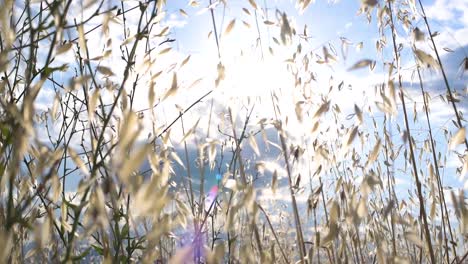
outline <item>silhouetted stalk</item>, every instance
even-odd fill
[[[284,132],[280,122],[277,128],[280,139],[281,146],[288,176],[289,189],[293,208],[293,212],[295,221],[297,236],[298,241],[297,241],[300,253],[301,259],[301,263],[304,262],[306,253],[301,224],[298,209],[297,203],[295,198],[295,194],[293,188],[292,175],[289,160],[289,155],[285,139],[283,134]]]
[[[141,38],[137,37],[134,42],[130,55],[127,59],[127,63],[124,70],[123,79],[116,96],[107,116],[104,121],[102,130],[96,144],[96,148],[93,157],[92,169],[90,173],[90,179],[95,179],[98,168],[98,162],[97,160],[99,152],[103,142],[106,129],[111,119],[120,97],[122,93],[125,88],[125,84],[130,74],[131,66],[133,65],[133,61],[136,51],[137,46]],[[83,208],[83,206],[79,206],[75,213],[75,220],[73,223],[71,232],[68,233],[68,242],[66,246],[66,251],[65,256],[63,260],[64,263],[70,261],[72,248],[75,235]],[[144,9],[143,9],[139,18],[138,27],[138,35],[144,33],[148,28],[149,24],[146,24],[143,29],[141,26],[144,15]],[[87,198],[88,194],[91,190],[91,185],[85,190],[80,202],[80,205],[84,205]],[[156,16],[157,12],[153,12],[150,17],[154,18]]]
[[[187,169],[188,180],[189,190],[189,195],[188,197],[192,213],[192,214],[195,218],[194,203],[194,196],[192,182],[191,168],[189,167],[191,166],[186,141],[184,141],[184,150],[185,158]],[[182,134],[183,133],[185,136],[185,131],[184,127],[183,118],[181,117]]]
[[[315,235],[314,233],[315,240],[314,247],[316,248],[317,254],[316,252],[317,258],[317,263],[319,264],[321,263],[320,258],[320,247],[317,246],[317,245],[319,242],[319,234],[317,226],[317,220],[316,205],[313,209],[314,219],[314,225]],[[317,202],[318,204],[318,201]]]
[[[260,32],[258,21],[257,10],[254,10],[255,20],[256,26],[258,37],[259,42],[261,51],[262,61],[264,58],[263,46],[261,37]]]
[[[451,263],[455,263],[456,262],[460,264],[462,263],[466,263],[464,262],[468,257],[468,250],[458,262],[456,258],[453,259]]]
[[[199,209],[197,218],[201,217],[205,209],[205,203],[204,205],[205,197],[205,150],[202,146],[202,148],[199,148],[198,153],[199,167],[200,179],[199,194],[198,209]]]
[[[320,247],[318,246],[319,240],[319,233],[317,225],[317,218],[316,209],[320,199],[320,197],[318,198],[314,198],[317,199],[313,205],[312,203],[313,209],[312,207],[313,212],[314,232],[315,242],[313,246],[316,249],[317,263],[321,264],[320,257]],[[309,180],[311,194],[315,192],[313,188],[312,181],[313,176],[315,176],[315,174],[313,175],[312,176],[310,163],[308,164]],[[306,144],[305,146],[308,157],[312,156],[310,155],[309,144]],[[310,260],[311,258],[311,263],[315,263],[313,261],[313,256],[309,256]],[[318,189],[324,187],[321,185],[319,185]],[[322,190],[319,192],[323,192],[323,188]]]
[[[165,127],[165,129],[160,132],[154,139],[152,142],[156,142],[157,139],[162,137],[166,132],[168,132],[171,127],[184,115],[192,108],[197,104],[199,103],[214,91],[212,90],[210,90],[204,94],[194,102],[176,117],[169,125]]]
[[[388,192],[388,196],[389,202],[394,201],[392,200],[397,197],[394,194],[393,181],[391,181],[390,174],[390,166],[388,149],[388,145],[386,133],[387,133],[386,118],[388,117],[385,117],[383,129],[383,133],[385,141],[384,145],[385,153],[386,166],[387,176],[388,188],[387,186]],[[395,208],[395,206],[392,206],[390,210],[390,226],[392,238],[392,254],[395,258],[397,249],[396,250],[395,230],[395,226],[393,212]],[[396,200],[396,207],[397,205],[398,207],[398,202]]]
[[[233,151],[233,154],[230,162],[228,167],[232,174],[232,175],[236,175],[237,167],[238,156],[240,151],[240,147],[242,143],[242,141],[246,138],[245,135],[250,118],[253,112],[253,108],[247,113],[246,117],[240,137],[237,142]],[[232,250],[232,246],[234,246],[232,242],[231,237],[235,237],[235,233],[234,231],[228,230],[228,255],[229,263],[233,263],[231,262]],[[227,217],[231,209],[231,205],[233,200],[234,194],[233,190],[230,193],[227,209],[226,212],[226,217]],[[228,113],[230,116],[232,113],[229,108]],[[235,136],[230,136],[228,137],[232,138]],[[231,125],[233,122],[231,118],[231,120]],[[241,175],[241,178],[245,176]],[[234,233],[234,234],[231,234],[231,232]]]
[[[384,144],[385,152],[386,167],[387,173],[387,178],[389,186],[388,188],[389,194],[389,198],[391,198],[394,203],[390,212],[391,221],[392,229],[392,236],[395,236],[395,216],[393,215],[393,211],[399,212],[394,209],[398,209],[399,200],[395,191],[395,181],[393,165],[395,163],[390,161],[391,160],[390,156],[393,155],[393,150],[391,155],[389,152],[390,148],[388,147],[392,145],[391,140],[392,136],[391,129],[387,129],[387,117],[385,117],[384,126],[384,130],[385,146]],[[410,248],[408,240],[405,236],[403,238],[407,251],[408,255],[412,256],[411,255],[409,250]],[[404,225],[402,225],[403,232],[406,232],[407,227]],[[397,257],[396,250],[396,240],[395,243],[395,254],[393,257]]]
[[[413,172],[416,183],[417,194],[419,199],[421,216],[423,222],[426,238],[426,242],[428,247],[431,263],[435,264],[436,262],[432,245],[431,238],[431,234],[429,230],[429,225],[427,221],[427,217],[425,207],[424,205],[425,201],[423,196],[421,183],[419,179],[418,172],[416,165],[416,159],[414,153],[413,144],[409,124],[404,95],[403,91],[403,87],[401,79],[400,68],[400,57],[398,53],[398,49],[396,43],[395,26],[393,20],[392,4],[389,0],[388,5],[390,13],[390,25],[392,32],[393,49],[395,56],[395,61],[397,65],[398,77],[398,83],[400,98],[402,104],[406,130],[409,150],[410,150],[410,156],[413,169]]]
[[[275,114],[276,122],[279,122],[275,126],[278,132],[279,137],[283,156],[285,162],[288,179],[288,182],[291,199],[292,204],[295,223],[296,230],[296,234],[299,251],[301,259],[300,260],[300,264],[307,260],[305,260],[306,251],[303,236],[298,209],[293,188],[292,178],[290,165],[289,160],[289,155],[284,136],[284,131],[281,122],[278,118],[276,110],[276,105],[274,99],[273,93],[271,93],[272,105],[275,110]]]
[[[330,224],[328,215],[328,211],[326,206],[326,202],[325,193],[324,191],[321,192],[322,204],[324,209],[324,213],[327,226],[331,225]],[[332,263],[336,263],[336,259],[335,252],[333,247],[331,247],[331,254],[330,251],[327,247],[327,254],[330,262]],[[323,186],[322,179],[320,176],[319,179],[320,186]]]
[[[241,155],[240,154],[240,138],[238,138],[236,133],[235,126],[234,117],[232,116],[232,112],[230,108],[229,110],[229,114],[233,132],[234,141],[235,141],[237,157],[239,163],[239,167],[242,183],[243,181],[244,188],[247,187],[248,182],[245,173],[245,171]],[[263,253],[262,246],[258,229],[256,225],[255,224],[255,214],[253,214],[252,218],[250,221],[252,224],[253,231],[260,255],[264,254]],[[244,136],[245,129],[244,129],[242,133],[241,138],[245,137]],[[245,128],[247,124],[249,120],[247,118],[244,126]],[[252,112],[254,107],[252,107],[252,108],[249,115],[249,117]],[[249,219],[248,215],[246,219]]]
[[[460,128],[464,127],[463,126],[461,122],[461,118],[457,109],[456,103],[451,90],[443,65],[439,55],[437,47],[434,41],[434,39],[429,25],[425,11],[423,6],[421,0],[418,0],[422,12],[422,16],[429,34],[429,38],[431,39],[432,46],[435,52],[437,59],[439,65],[443,76],[444,81],[449,97],[449,101],[450,101],[454,111],[456,118],[459,129]],[[468,149],[468,142],[466,138],[465,137],[464,142],[467,149]]]
[[[284,251],[282,246],[280,242],[279,241],[278,237],[272,224],[267,214],[263,208],[260,204],[257,204],[258,208],[262,211],[269,225],[271,231],[274,236],[276,242],[279,248],[283,258],[285,262],[285,263],[289,263],[289,262]]]
[[[392,2],[388,1],[390,21],[391,32],[393,45],[394,56],[397,67],[398,77],[399,93],[402,104],[403,111],[407,136],[408,145],[410,152],[410,156],[417,190],[417,194],[419,199],[420,205],[420,211],[423,222],[425,234],[426,242],[428,247],[431,264],[435,264],[436,262],[432,245],[431,238],[425,207],[425,200],[423,195],[421,183],[419,179],[416,163],[416,160],[413,147],[413,140],[411,134],[408,118],[404,95],[400,70],[400,58],[396,42],[396,36],[394,23],[393,18],[392,6]]]
[[[221,57],[219,42],[219,37],[217,31],[216,23],[214,15],[214,11],[212,7],[210,10],[210,12],[212,20],[212,24],[215,38],[217,49],[218,58],[222,58]],[[212,0],[209,1],[210,5],[212,5]]]
[[[448,216],[448,212],[445,200],[445,195],[444,195],[442,183],[440,175],[438,160],[436,156],[436,152],[430,119],[429,118],[428,107],[428,103],[426,100],[424,89],[419,67],[417,67],[417,71],[418,75],[421,92],[423,99],[424,109],[428,127],[429,131],[430,142],[433,162],[434,168],[436,173],[436,177],[439,194],[440,201],[441,219],[443,229],[447,263],[450,263],[449,256],[449,249],[446,232],[446,228],[445,221],[447,221],[447,223],[451,239],[453,242],[453,236],[450,222],[450,218]],[[451,243],[453,252],[455,258],[457,258],[457,254],[455,246],[453,243]]]

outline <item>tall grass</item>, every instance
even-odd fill
[[[360,59],[348,69],[367,75],[368,69],[377,71],[382,77],[373,94],[367,90],[364,101],[351,102],[351,107],[340,104],[347,88],[338,70],[328,75],[323,69],[338,68],[347,55],[348,46],[362,47],[344,37],[340,39],[342,54],[337,53],[332,40],[313,48],[306,29],[302,30],[287,13],[268,9],[265,2],[250,0],[241,4],[244,9],[228,23],[224,23],[225,13],[237,6],[227,1],[190,1],[186,10],[177,11],[188,18],[205,7],[211,24],[206,26],[212,38],[216,62],[198,66],[212,69],[215,73],[201,81],[188,79],[190,56],[181,59],[172,52],[179,40],[167,22],[170,3],[163,1],[25,1],[3,0],[0,9],[0,242],[0,262],[222,263],[465,263],[468,258],[467,245],[468,211],[464,192],[454,179],[465,177],[468,170],[468,146],[465,127],[466,95],[453,87],[442,61],[432,28],[421,0],[362,1],[358,13],[378,28],[375,54],[365,54],[379,59]],[[290,86],[270,91],[263,96],[221,101],[217,94],[229,79],[230,67],[223,40],[240,26],[250,27],[249,21],[256,24],[254,46],[259,59],[281,58],[286,73],[291,77]],[[430,103],[440,105],[434,91],[429,91],[425,72],[441,73],[446,91],[440,112],[448,108],[454,119],[443,128],[434,119]],[[418,89],[411,89],[408,84],[407,72],[412,70],[417,79]],[[297,9],[314,8],[313,1],[297,0]],[[461,58],[462,73],[467,70],[466,58]],[[457,158],[457,169],[449,168],[450,161]],[[164,60],[170,60],[168,68],[158,69]],[[401,38],[411,39],[409,46],[402,44]],[[416,26],[424,22],[426,34]],[[404,27],[411,33],[401,37]]]

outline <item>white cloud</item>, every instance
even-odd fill
[[[430,6],[426,6],[426,13],[429,19],[430,26],[434,28],[441,27],[440,34],[435,40],[443,47],[455,48],[466,45],[468,44],[468,38],[466,37],[468,34],[468,1],[462,0],[436,0],[434,4]],[[442,24],[432,22],[430,20],[436,20]]]
[[[455,18],[459,23],[466,25],[468,24],[467,11],[468,13],[468,2],[464,0],[436,0],[434,4],[426,8],[426,13],[429,18],[436,19],[442,21],[450,21],[453,23]]]
[[[426,13],[429,18],[440,20],[444,21],[453,19],[454,14],[453,13],[448,3],[452,2],[451,1],[445,0],[436,0],[434,4],[428,8],[427,7]]]
[[[170,14],[168,19],[164,21],[164,23],[163,24],[172,28],[183,28],[187,23],[187,19],[181,18],[177,14],[173,13],[171,14]]]

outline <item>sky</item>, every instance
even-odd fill
[[[209,9],[209,1],[176,1],[168,0],[163,9],[165,14],[154,28],[154,42],[160,43],[169,38],[176,41],[156,46],[155,54],[171,47],[171,50],[157,56],[155,64],[149,67],[144,64],[144,57],[139,56],[136,67],[149,75],[162,71],[156,82],[157,96],[160,100],[171,85],[175,72],[180,86],[177,94],[161,101],[153,115],[145,115],[139,139],[143,142],[152,131],[154,119],[159,127],[164,127],[178,116],[177,106],[185,108],[211,89],[212,94],[184,115],[184,125],[187,130],[199,121],[195,135],[187,140],[192,155],[196,155],[195,143],[204,143],[207,137],[214,140],[225,138],[217,129],[230,134],[229,125],[225,115],[227,107],[231,107],[240,127],[248,109],[255,103],[249,132],[254,132],[259,120],[275,118],[270,96],[271,92],[277,93],[284,123],[290,143],[300,144],[304,139],[309,142],[315,137],[325,141],[332,141],[358,121],[354,115],[355,105],[364,111],[364,125],[371,128],[373,120],[382,123],[384,115],[377,109],[376,102],[382,102],[382,98],[377,94],[375,86],[385,82],[388,77],[381,61],[390,61],[392,57],[391,38],[387,31],[387,46],[381,54],[374,50],[379,37],[379,31],[375,22],[377,10],[373,10],[370,24],[364,14],[358,15],[361,5],[360,0],[313,1],[305,11],[300,11],[294,1],[256,1],[258,8],[255,12],[248,0],[237,0],[227,1],[227,6],[220,2]],[[460,96],[459,110],[466,114],[468,106],[466,73],[460,70],[460,65],[468,53],[468,2],[461,0],[435,0],[423,2],[433,32],[439,32],[435,39],[451,85]],[[301,123],[297,117],[297,101],[301,98],[291,73],[286,70],[285,61],[291,57],[300,42],[303,54],[312,52],[311,61],[323,60],[323,46],[338,59],[330,66],[312,62],[311,70],[315,73],[316,81],[311,83],[310,109],[312,113],[322,105],[324,99],[330,100],[333,107],[338,106],[341,112],[338,124],[333,121],[332,113],[318,121],[308,117]],[[445,184],[451,186],[468,189],[465,177],[456,176],[455,169],[462,165],[454,152],[447,150],[444,132],[453,133],[457,130],[449,120],[453,118],[453,110],[438,97],[446,92],[440,71],[424,70],[422,74],[431,99],[431,119],[440,152],[448,157],[443,176]],[[413,134],[419,144],[424,143],[417,140],[427,136],[418,81],[414,77],[414,60],[411,53],[411,32],[406,28],[397,26],[397,41],[403,45],[402,75],[410,111],[410,119],[414,118],[413,111],[419,114],[419,122],[412,122]],[[119,52],[123,39],[120,26],[110,28],[109,38],[113,41],[109,48],[105,47],[106,40],[104,35],[98,31],[87,39],[91,57],[98,56],[107,48],[114,50],[110,58],[99,65],[110,67],[115,74],[111,79],[118,81],[124,68]],[[281,41],[279,24],[284,13],[289,23],[303,39],[294,38],[289,45],[278,45],[273,38]],[[135,110],[148,109],[148,76],[144,76],[137,91]],[[50,108],[54,93],[53,89],[43,89],[38,97],[36,108],[43,110]],[[276,159],[277,152],[267,152],[259,157],[255,155],[253,149],[245,144],[246,156],[262,161],[282,164]],[[398,184],[401,188],[401,195],[405,195],[406,190],[415,186],[406,172],[397,172]],[[181,151],[183,134],[177,122],[176,129],[171,130],[171,141],[175,149]],[[352,66],[362,58],[378,61],[372,72],[367,68],[349,71]],[[220,60],[225,68],[226,77],[216,88],[214,84]],[[376,139],[369,135],[360,150],[365,154],[374,146]],[[210,9],[213,10],[219,40],[220,54],[218,54]],[[56,57],[55,65],[69,62],[72,51]],[[125,20],[130,31],[135,30],[136,16],[129,14]],[[397,104],[399,111],[391,120],[403,128],[401,105]],[[427,32],[421,17],[416,17],[414,23],[422,32]],[[269,126],[268,137],[271,142],[278,143],[276,132]],[[395,142],[403,143],[396,124],[392,129]],[[322,134],[309,135],[316,122],[320,122]],[[279,191],[277,197],[265,190],[264,197],[289,199]],[[431,48],[428,43],[416,43],[418,49],[430,52]],[[73,72],[66,72],[57,77],[66,80],[72,76]],[[103,21],[95,20],[85,27],[85,31]],[[76,32],[66,32],[65,38],[76,38]],[[123,4],[128,8],[136,5],[135,1],[128,1]],[[77,11],[75,15],[78,20],[88,16]],[[163,37],[156,36],[166,27],[170,27]],[[305,80],[311,77],[299,69],[301,77]],[[110,95],[102,95],[105,102],[112,99]],[[347,43],[347,53],[342,52],[343,43]],[[404,167],[403,161],[399,158],[397,167]],[[210,108],[214,110],[212,115],[208,115]],[[232,31],[225,30],[233,24]],[[145,54],[142,47],[138,54]],[[336,89],[343,81],[343,88]],[[329,93],[329,86],[336,87]],[[456,151],[464,153],[460,146]],[[181,65],[189,57],[188,63]],[[261,140],[260,133],[255,138]]]
[[[215,98],[222,105],[234,99],[235,104],[249,97],[261,97],[255,109],[259,116],[273,117],[269,94],[271,90],[280,91],[284,103],[282,107],[287,116],[295,117],[294,100],[294,92],[290,92],[291,82],[291,75],[285,71],[283,62],[289,58],[296,47],[292,45],[284,47],[275,44],[272,37],[279,39],[277,25],[269,26],[261,21],[275,20],[276,10],[286,13],[299,34],[307,24],[308,41],[302,41],[303,48],[320,54],[323,46],[337,50],[338,62],[331,67],[319,67],[312,69],[318,74],[318,84],[316,89],[327,89],[332,75],[334,85],[343,81],[353,87],[334,93],[332,101],[339,106],[344,113],[352,113],[355,104],[362,108],[371,107],[375,110],[374,101],[380,100],[373,92],[373,86],[385,81],[385,73],[382,69],[382,65],[377,65],[373,72],[365,70],[347,71],[355,62],[363,58],[380,61],[382,57],[388,61],[392,58],[391,37],[386,33],[389,48],[379,55],[375,50],[375,43],[378,39],[375,10],[370,24],[364,15],[357,15],[361,5],[360,1],[317,1],[309,6],[303,13],[299,11],[293,1],[258,1],[257,17],[259,28],[257,29],[254,14],[248,15],[241,8],[251,8],[249,1],[228,1],[226,8],[221,4],[214,8],[217,31],[220,36],[221,58],[231,74],[217,92]],[[460,64],[467,53],[467,21],[465,13],[468,8],[466,1],[438,1],[423,1],[433,32],[437,31],[441,33],[435,39],[451,84],[462,95],[462,100],[458,105],[462,112],[466,112],[466,75],[460,70]],[[194,8],[181,1],[167,4],[168,23],[174,26],[170,35],[176,39],[176,51],[185,54],[193,54],[191,60],[195,75],[204,72],[208,76],[218,61],[216,42],[212,34],[208,37],[213,27],[207,1],[200,1],[199,7]],[[456,131],[449,121],[453,116],[453,110],[436,97],[445,91],[440,72],[428,70],[422,73],[429,92],[434,99],[431,104],[431,119],[442,153],[449,153],[443,145],[444,140],[442,130]],[[414,77],[414,61],[411,54],[411,31],[402,27],[397,27],[397,40],[403,44],[405,48],[402,52],[402,75],[409,101],[409,109],[413,112],[413,103],[417,104],[417,111],[422,111],[422,99],[417,81]],[[454,178],[450,169],[460,165],[452,155],[448,156],[454,159],[448,161],[446,177],[448,185],[462,186],[465,181]],[[297,124],[290,118],[290,131],[307,133],[312,124]],[[412,124],[415,137],[427,135],[421,114],[419,123]],[[343,37],[350,43],[346,59],[340,51]],[[234,28],[229,34],[225,34],[226,27],[232,19],[236,19]],[[415,25],[426,33],[425,26],[421,18],[416,18]],[[412,181],[406,177],[401,177],[401,186],[411,187]],[[416,43],[419,49],[430,51],[431,47],[426,43]],[[395,118],[397,123],[403,127],[402,116],[400,112]],[[259,34],[262,41],[261,48],[257,41]],[[268,46],[273,48],[274,56],[269,53]],[[184,10],[189,16],[185,18],[180,9]],[[381,114],[375,111],[375,117],[382,118]],[[250,28],[244,25],[242,20],[250,24]]]

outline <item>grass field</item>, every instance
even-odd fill
[[[379,0],[343,1],[274,1],[248,0],[170,1],[60,0],[26,1],[0,0],[0,263],[97,263],[468,263],[468,207],[464,190],[468,188],[468,147],[465,116],[468,108],[466,17],[468,6],[464,1]]]

